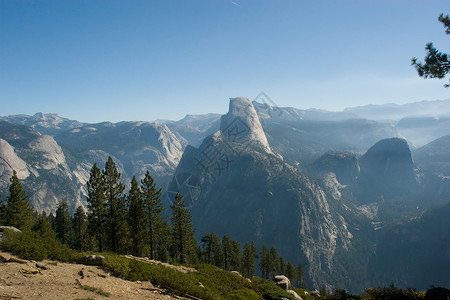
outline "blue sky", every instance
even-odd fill
[[[243,96],[253,99],[263,90],[278,106],[335,110],[372,103],[406,103],[424,100],[450,99],[450,89],[442,86],[449,80],[421,79],[410,65],[410,59],[415,56],[423,61],[425,43],[432,42],[443,52],[450,52],[450,38],[437,18],[440,13],[450,13],[450,1],[428,0],[301,0],[297,1],[265,0],[162,0],[158,1],[72,0],[0,0],[0,115],[43,112],[57,113],[64,117],[89,122],[131,120],[180,119],[186,114],[200,114],[209,112],[226,113],[230,97]]]

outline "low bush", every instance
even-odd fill
[[[105,297],[110,297],[111,295],[110,293],[106,292],[101,289],[94,287],[86,285],[80,285],[80,288],[85,290],[93,292]]]
[[[175,294],[185,296],[192,296],[204,299],[276,299],[285,298],[292,299],[293,297],[275,284],[274,282],[256,277],[251,282],[244,278],[232,273],[210,265],[194,265],[197,272],[185,273],[157,264],[151,264],[123,257],[112,253],[105,254],[104,268],[116,276],[131,280],[148,280],[154,285],[159,286],[170,291]]]
[[[252,289],[257,293],[261,295],[265,299],[278,299],[282,298],[293,299],[294,297],[275,284],[275,282],[267,280],[257,277],[253,277],[252,282]]]
[[[366,300],[382,300],[386,299],[411,300],[416,300],[423,299],[424,294],[420,292],[416,292],[415,290],[411,289],[400,289],[391,284],[390,286],[384,287],[370,288],[366,290],[367,294],[362,296],[361,299]]]
[[[43,238],[35,232],[30,231],[16,232],[9,230],[5,230],[3,238],[0,242],[0,247],[4,250],[12,253],[24,259],[36,260],[37,261],[48,259],[57,260],[63,262],[71,262],[76,260],[81,254],[71,249],[67,246],[62,244],[53,237],[49,237]]]
[[[206,300],[211,299],[278,299],[283,298],[292,299],[293,297],[271,281],[256,277],[250,281],[240,276],[211,265],[199,265],[193,266],[198,272],[183,273],[159,264],[151,264],[131,259],[112,253],[101,253],[105,258],[102,266],[114,276],[133,281],[150,281],[153,285],[161,287],[177,295],[184,296],[192,296]],[[65,262],[77,262],[82,256],[95,253],[80,253],[62,244],[53,237],[42,238],[39,234],[30,231],[18,232],[6,231],[0,244],[0,248],[25,259],[38,260],[50,259]]]

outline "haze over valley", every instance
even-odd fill
[[[9,181],[15,169],[29,196],[28,200],[37,211],[53,213],[63,199],[67,201],[72,212],[80,205],[86,208],[87,184],[93,163],[102,166],[111,155],[122,175],[121,180],[129,190],[131,177],[143,178],[148,169],[162,190],[165,206],[169,208],[178,190],[192,214],[197,239],[213,231],[219,235],[228,235],[242,243],[253,241],[259,248],[263,245],[275,246],[281,255],[290,261],[304,264],[307,286],[313,287],[343,288],[360,293],[365,287],[393,284],[403,287],[427,288],[430,284],[449,286],[447,271],[450,266],[448,251],[450,244],[449,222],[450,194],[449,146],[450,138],[450,100],[416,102],[405,105],[371,105],[346,109],[340,112],[311,109],[305,110],[272,106],[265,102],[252,102],[245,97],[230,98],[228,114],[189,115],[178,121],[98,123],[90,124],[64,118],[56,114],[14,115],[0,117],[0,184],[2,196],[8,193]]]

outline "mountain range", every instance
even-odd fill
[[[368,286],[394,283],[403,287],[427,288],[431,284],[450,286],[450,278],[445,275],[450,266],[450,233],[448,207],[450,200],[450,100],[421,102],[404,105],[374,105],[346,109],[341,112],[276,107],[238,97],[231,99],[228,114],[189,115],[178,121],[100,123],[88,124],[63,118],[55,114],[38,113],[33,116],[21,115],[0,117],[0,201],[5,201],[12,171],[16,169],[34,209],[53,213],[61,200],[67,200],[72,211],[79,205],[86,206],[86,185],[91,167],[95,163],[102,167],[109,156],[113,157],[122,175],[122,179],[127,186],[132,176],[142,177],[148,169],[164,192],[166,208],[170,205],[175,193],[180,190],[192,214],[198,238],[207,233],[226,234],[242,243],[253,241],[258,245],[275,246],[283,257],[294,263],[301,263],[305,266],[307,283],[310,288],[343,288],[358,293]]]

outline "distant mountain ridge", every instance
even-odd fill
[[[113,158],[127,186],[133,174],[139,177],[148,169],[164,193],[167,207],[179,189],[191,210],[198,235],[206,233],[228,234],[241,242],[255,241],[259,245],[276,246],[282,256],[293,262],[304,264],[306,279],[311,288],[344,288],[356,292],[394,278],[394,283],[407,287],[410,282],[415,284],[426,275],[410,274],[406,277],[392,276],[387,262],[400,254],[391,248],[391,241],[407,239],[409,229],[416,233],[405,245],[414,248],[422,237],[433,234],[434,228],[442,228],[421,218],[429,214],[442,219],[442,214],[433,214],[434,210],[444,206],[450,201],[449,156],[448,138],[450,131],[448,113],[450,100],[423,102],[397,106],[368,106],[336,112],[276,107],[239,97],[231,99],[228,114],[188,115],[179,121],[149,122],[128,122],[88,124],[62,118],[54,114],[41,114],[0,117],[0,149],[0,201],[5,201],[13,168],[17,171],[34,207],[39,211],[53,212],[60,201],[67,199],[72,210],[78,205],[86,205],[86,184],[92,164],[97,163],[101,169],[109,156]],[[446,266],[447,261],[427,250],[422,258],[437,268]],[[412,266],[404,260],[394,265],[396,270],[406,270]],[[430,239],[430,245],[442,247],[438,240]],[[439,115],[422,115],[438,109]],[[421,112],[410,115],[413,107],[419,108]],[[448,230],[441,233],[447,238]],[[394,235],[388,231],[394,227]],[[421,272],[430,271],[420,267]]]
[[[51,113],[43,113],[39,112],[32,116],[26,115],[20,115],[0,116],[0,120],[6,121],[12,123],[23,125],[33,128],[40,132],[40,133],[52,136],[67,130],[84,126],[86,124],[81,122],[61,117],[57,114]]]

